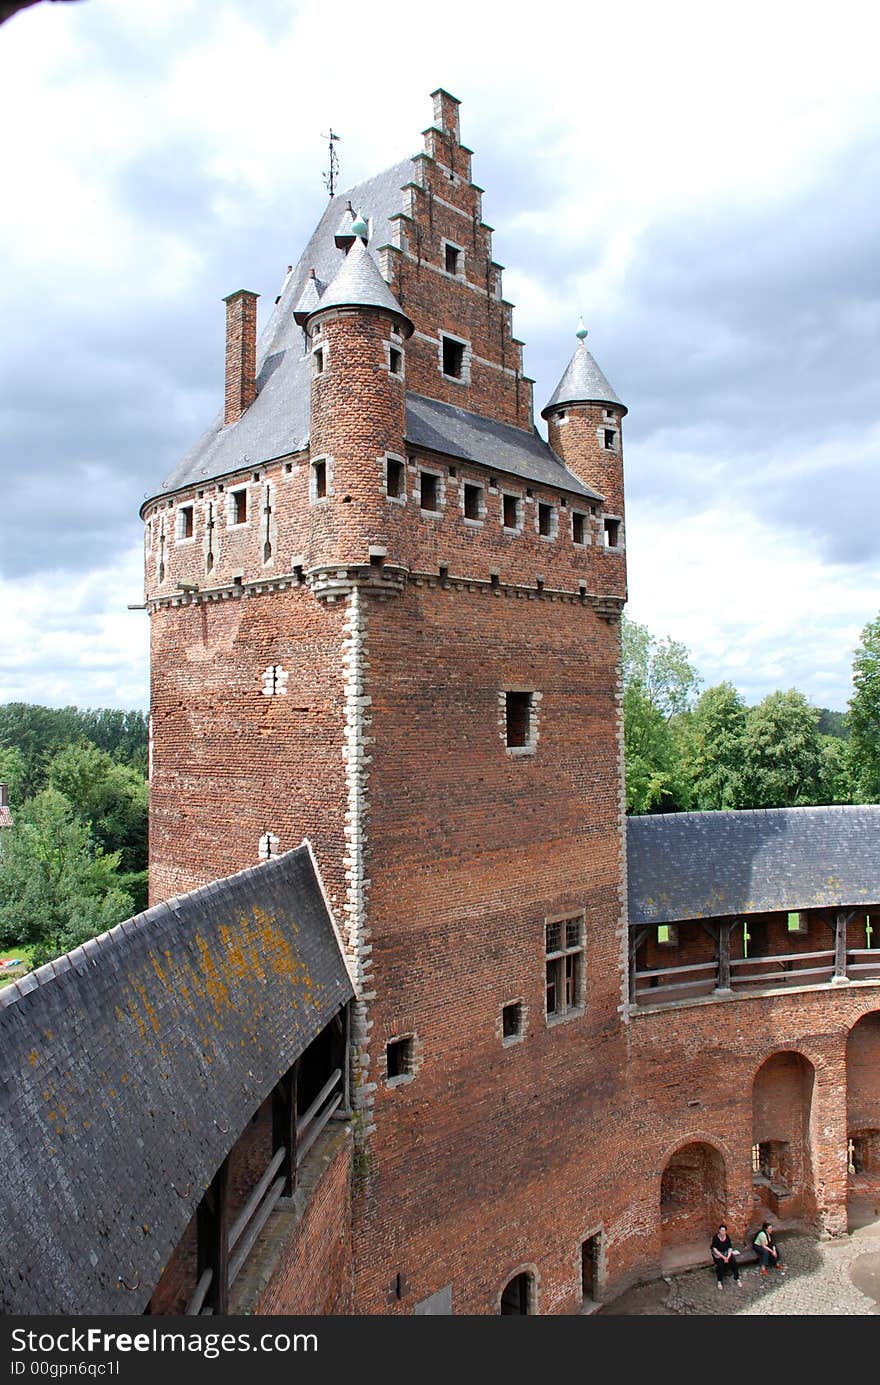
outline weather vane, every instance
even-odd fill
[[[334,197],[339,168],[339,161],[334,145],[341,138],[333,132],[331,126],[328,134],[321,137],[329,141],[329,172],[322,176],[331,198]]]

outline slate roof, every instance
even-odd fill
[[[822,907],[857,906],[880,903],[880,805],[796,808],[638,816],[627,818],[628,906],[630,923],[662,923],[692,919]]]
[[[354,993],[307,844],[292,852],[159,905],[0,991],[0,1313],[141,1313],[217,1168],[278,1079]]]
[[[546,483],[592,499],[603,500],[599,493],[589,488],[564,466],[556,454],[535,430],[529,431],[482,417],[451,405],[409,392],[406,401],[406,434],[409,443],[453,456],[479,462],[489,467],[527,480]]]
[[[376,307],[394,313],[408,325],[411,333],[412,325],[382,275],[376,262],[370,254],[363,240],[356,238],[331,281],[312,310],[312,315],[327,308],[346,307]]]
[[[597,402],[615,404],[626,413],[627,409],[612,388],[587,347],[584,340],[580,340],[560,381],[547,404],[541,411],[542,417],[547,418],[549,413],[555,406],[568,403]]]
[[[416,180],[416,165],[412,157],[330,200],[318,225],[293,271],[287,276],[277,302],[257,346],[257,397],[237,422],[224,426],[222,408],[208,429],[179,462],[155,494],[161,495],[304,450],[309,445],[311,369],[304,331],[293,315],[311,305],[310,270],[314,268],[319,289],[333,281],[344,261],[335,241],[349,201],[368,222],[370,235],[367,253],[375,260],[380,247],[393,242],[391,219],[403,211],[402,187]],[[468,455],[478,439],[485,452],[475,459],[528,479],[548,481],[553,476],[561,478],[553,482],[575,493],[590,494],[539,437],[463,410],[438,406],[428,423],[418,397],[408,395],[408,419],[431,429],[431,442],[422,444],[453,456]],[[422,437],[416,434],[407,440],[418,446]],[[218,380],[218,398],[222,396],[222,380]]]

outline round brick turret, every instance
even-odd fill
[[[548,424],[548,442],[567,467],[585,483],[603,496],[603,537],[608,560],[619,565],[621,589],[625,594],[625,572],[622,561],[625,545],[622,422],[627,410],[612,388],[586,346],[586,330],[582,326],[577,333],[579,343],[551,399],[541,412]]]
[[[395,540],[396,515],[386,500],[387,462],[405,467],[405,344],[413,325],[402,311],[361,239],[354,242],[340,269],[307,321],[312,363],[310,442],[310,543],[307,561],[309,569],[333,564],[368,563],[371,557],[399,560]]]

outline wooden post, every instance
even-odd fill
[[[648,930],[643,928],[636,932],[632,931],[630,935],[629,976],[629,1005],[638,1005],[636,991],[636,958],[637,950],[648,935]]]
[[[282,1147],[285,1151],[285,1158],[280,1167],[279,1173],[285,1180],[282,1196],[291,1196],[295,1188],[297,1155],[296,1116],[299,1060],[297,1060],[279,1082],[272,1092],[273,1153]]]
[[[733,920],[722,920],[718,925],[716,953],[717,970],[715,992],[726,994],[731,992],[730,943]]]
[[[342,1083],[343,1097],[342,1110],[347,1114],[351,1114],[351,1001],[344,1007],[343,1016],[343,1051],[342,1064],[343,1078]]]
[[[853,911],[838,910],[835,916],[835,948],[834,971],[831,984],[846,984],[849,980],[847,972],[847,927]]]
[[[226,1314],[228,1310],[228,1173],[229,1161],[227,1157],[222,1163],[204,1196],[197,1212],[197,1279],[201,1277],[205,1269],[210,1268],[213,1273],[208,1298],[215,1314]]]

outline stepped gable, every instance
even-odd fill
[[[633,817],[626,819],[629,923],[659,924],[691,919],[828,907],[863,906],[880,898],[880,805],[870,805],[679,813]]]
[[[154,498],[304,451],[309,446],[312,369],[306,323],[318,308],[336,302],[333,280],[352,276],[355,264],[372,269],[369,303],[398,313],[409,331],[415,314],[402,295],[399,301],[382,272],[383,261],[392,281],[418,279],[420,243],[415,213],[417,203],[430,218],[436,205],[428,174],[430,155],[419,154],[330,199],[318,225],[293,271],[289,273],[257,346],[256,397],[237,420],[225,425],[222,412],[164,481]],[[407,443],[454,457],[467,456],[522,479],[553,484],[577,494],[598,497],[598,493],[584,486],[534,430],[453,405],[429,407],[425,394],[407,393]],[[346,232],[354,223],[353,208],[369,229],[368,242]],[[511,305],[494,296],[488,301],[500,322],[510,315]],[[518,362],[522,345],[503,327],[512,363]],[[426,132],[428,145],[446,139],[448,133],[432,127]],[[404,266],[399,245],[410,237],[415,250]],[[501,267],[492,261],[486,272],[500,273]],[[524,389],[530,389],[529,377],[518,375]]]
[[[258,1107],[300,1054],[354,994],[307,843],[293,851],[150,909],[0,991],[0,1167],[0,1223],[0,1311],[9,1314],[141,1313],[217,1169]]]

